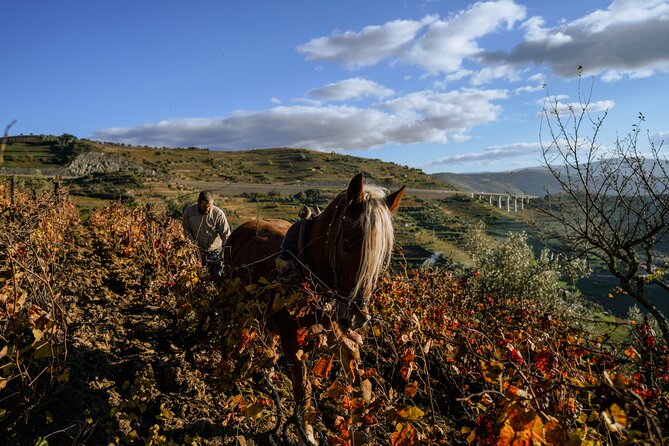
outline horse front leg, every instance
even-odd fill
[[[315,411],[312,405],[312,392],[311,383],[308,378],[307,369],[303,359],[298,357],[297,353],[299,349],[297,338],[297,324],[285,324],[281,329],[281,339],[283,351],[290,369],[296,411],[298,428],[302,430],[300,444],[304,444],[304,440],[310,445],[316,445],[318,444],[315,438],[313,425],[315,420]]]

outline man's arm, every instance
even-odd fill
[[[193,243],[196,243],[196,240],[192,231],[189,224],[189,214],[188,209],[187,207],[184,211],[182,221],[182,225],[185,237],[190,241]]]
[[[224,212],[221,212],[221,224],[219,225],[219,229],[218,233],[222,241],[223,246],[225,246],[227,240],[231,233],[231,229],[228,222]]]

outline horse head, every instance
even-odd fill
[[[392,223],[392,215],[398,208],[405,190],[405,186],[390,195],[382,188],[364,184],[363,176],[360,172],[350,182],[346,191],[339,195],[330,206],[334,205],[335,209],[330,225],[327,243],[329,249],[330,265],[334,273],[334,286],[340,295],[337,305],[337,321],[342,328],[358,328],[366,324],[370,317],[367,308],[371,294],[382,271],[389,263],[394,243],[394,233]]]

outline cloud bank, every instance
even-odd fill
[[[385,101],[372,108],[364,108],[349,106],[281,106],[255,112],[241,111],[222,118],[190,118],[167,120],[161,122],[124,128],[109,128],[96,131],[93,138],[130,144],[175,147],[194,146],[228,150],[244,150],[252,148],[285,146],[338,151],[369,149],[386,144],[445,143],[451,138],[461,140],[472,127],[497,120],[502,108],[495,102],[507,97],[508,93],[504,90],[489,90],[464,89],[445,93],[423,91]]]
[[[392,96],[396,93],[391,89],[387,88],[380,84],[369,80],[357,77],[333,83],[317,89],[311,90],[307,95],[317,99],[343,101],[346,100],[356,99],[368,96],[382,98]]]
[[[430,73],[446,72],[451,73],[458,71],[464,59],[482,52],[475,40],[503,27],[510,28],[525,17],[525,8],[510,0],[493,1],[476,3],[469,8],[447,18],[440,18],[436,16],[427,16],[418,21],[406,20],[396,20],[382,25],[368,26],[359,31],[352,31],[313,39],[297,48],[298,52],[304,54],[307,60],[319,60],[339,63],[349,68],[357,68],[374,65],[385,59],[391,58],[405,64],[415,65]]]
[[[529,64],[541,67],[546,66],[559,77],[576,77],[578,67],[583,66],[585,74],[602,74],[605,81],[614,81],[626,76],[632,78],[646,77],[658,72],[669,72],[669,19],[669,2],[654,0],[642,2],[631,0],[616,0],[606,10],[597,10],[579,19],[553,27],[547,27],[543,18],[533,17],[524,22],[525,40],[509,51],[485,52],[480,55],[485,63],[493,65],[508,65],[515,66]]]
[[[541,144],[537,143],[522,142],[506,145],[489,147],[477,152],[450,155],[427,163],[421,167],[428,168],[443,166],[450,167],[468,165],[478,166],[482,165],[488,165],[495,162],[512,158],[525,157],[538,157],[540,154]]]

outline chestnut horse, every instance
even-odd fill
[[[283,220],[252,220],[241,225],[231,233],[224,251],[227,273],[248,282],[255,281],[262,277],[271,280],[278,277],[276,257],[285,253],[286,245],[283,241],[290,228],[293,241],[299,231],[299,242],[292,252],[303,273],[311,277],[317,284],[337,294],[336,322],[330,324],[340,336],[343,330],[354,329],[365,324],[369,318],[366,307],[379,275],[389,263],[394,242],[394,235],[391,217],[399,205],[406,187],[388,195],[385,189],[364,184],[363,175],[359,173],[351,179],[346,190],[337,195],[324,211],[316,217],[293,224]],[[290,368],[296,408],[307,442],[315,443],[312,423],[311,386],[303,360],[298,354],[298,329],[320,323],[326,324],[326,314],[316,314],[298,318],[291,315],[285,308],[273,314],[269,319],[267,328],[280,336],[283,353]]]

